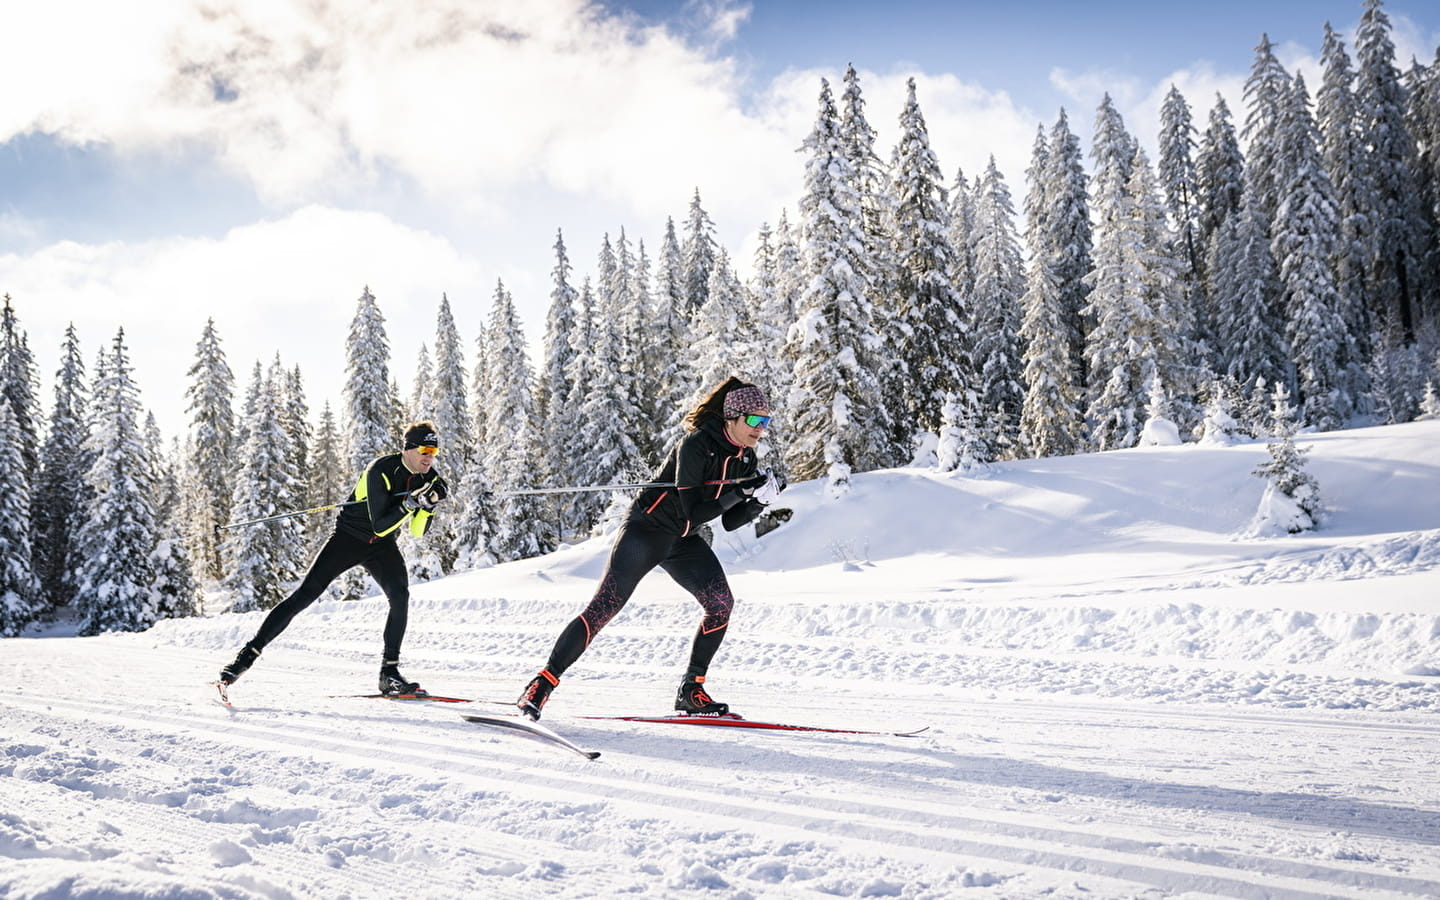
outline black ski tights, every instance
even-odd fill
[[[390,602],[383,635],[385,660],[398,660],[408,618],[408,575],[403,557],[394,539],[370,543],[336,531],[317,554],[307,574],[294,592],[273,608],[250,643],[259,651],[283,632],[297,614],[312,604],[337,577],[356,565],[362,565],[373,577]]]
[[[705,615],[696,633],[692,647],[688,674],[704,675],[724,637],[734,602],[725,574],[712,549],[697,535],[679,537],[642,523],[627,522],[620,531],[596,593],[587,608],[565,627],[552,650],[546,669],[558,678],[580,657],[601,629],[622,609],[643,577],[658,565],[701,604]]]

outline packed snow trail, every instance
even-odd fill
[[[595,761],[461,721],[463,711],[496,712],[498,705],[420,704],[333,696],[373,690],[384,601],[320,602],[304,613],[232,690],[234,709],[220,707],[208,682],[258,625],[259,613],[170,621],[141,634],[0,641],[0,895],[12,900],[79,898],[697,897],[1412,898],[1440,896],[1440,612],[1440,506],[1440,422],[1307,437],[1333,518],[1316,534],[1264,543],[1235,538],[1261,488],[1250,473],[1264,447],[1176,448],[1007,464],[976,480],[908,470],[858,475],[851,498],[826,502],[815,484],[789,490],[796,518],[759,542],[740,534],[716,540],[741,602],[708,686],[745,717],[881,730],[929,729],[915,737],[756,732],[583,719],[668,712],[698,608],[662,576],[651,577],[553,695],[543,723],[603,757]],[[416,585],[404,667],[435,693],[509,702],[592,589],[609,544],[600,539],[542,558]]]

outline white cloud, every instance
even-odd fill
[[[257,358],[267,365],[278,351],[287,366],[301,365],[312,405],[317,410],[326,398],[338,404],[344,376],[344,338],[362,290],[368,283],[387,319],[393,374],[407,387],[419,345],[432,345],[436,315],[442,292],[448,292],[462,335],[477,335],[496,281],[440,237],[400,226],[378,214],[307,207],[279,220],[234,229],[219,240],[172,239],[145,243],[55,244],[27,256],[0,255],[0,284],[14,299],[17,315],[48,378],[68,323],[76,324],[89,365],[96,350],[124,326],[145,404],[154,409],[165,434],[182,433],[187,373],[206,318],[215,318],[231,366],[242,386]]]
[[[277,208],[356,195],[389,171],[452,204],[497,217],[496,195],[528,184],[604,198],[645,216],[669,211],[696,186],[734,206],[757,203],[777,189],[766,163],[795,139],[742,112],[735,65],[660,28],[643,28],[580,0],[516,3],[511,0],[437,0],[419,5],[370,0],[313,4],[272,0],[218,0],[205,4],[155,0],[141,13],[129,6],[63,1],[33,6],[16,26],[31,36],[17,53],[0,56],[0,83],[26,85],[0,95],[0,141],[37,128],[76,142],[104,141],[123,149],[164,147],[178,140],[209,146]],[[697,10],[710,37],[732,37],[750,8],[727,2],[706,2]]]

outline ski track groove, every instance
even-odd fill
[[[370,753],[361,757],[355,745],[339,740],[318,742],[303,735],[333,736],[333,732],[287,723],[254,725],[232,722],[217,729],[205,715],[150,714],[149,721],[211,732],[216,757],[246,746],[267,751],[274,757],[273,767],[308,785],[304,799],[332,801],[323,810],[295,801],[294,791],[246,782],[234,785],[219,807],[181,808],[165,804],[167,795],[179,795],[173,786],[187,778],[178,768],[158,759],[165,751],[134,759],[125,768],[126,787],[116,787],[69,778],[44,783],[0,778],[0,795],[5,809],[23,809],[42,792],[66,802],[87,794],[94,813],[103,816],[108,803],[115,800],[126,830],[162,835],[164,844],[178,848],[175,856],[202,858],[218,853],[242,853],[266,868],[289,876],[271,879],[293,886],[290,890],[273,887],[262,892],[267,896],[299,897],[314,896],[363,897],[376,895],[377,886],[389,885],[382,895],[401,896],[418,890],[414,885],[395,883],[396,862],[427,862],[427,848],[392,850],[386,845],[386,825],[398,826],[402,835],[405,819],[385,806],[334,776],[336,767],[350,774],[384,762]],[[468,847],[475,835],[464,823],[428,820],[427,830],[454,831],[454,839],[438,843],[477,858],[478,870],[469,875],[425,865],[423,896],[445,898],[471,895],[516,896],[512,876],[538,859],[564,858],[566,868],[603,886],[606,881],[604,857],[546,841],[487,831],[485,848]],[[64,741],[67,745],[91,744],[119,725],[93,725],[112,716],[117,723],[131,724],[130,716],[116,713],[112,705],[48,698],[43,705],[83,711],[89,727],[71,725],[81,733]],[[298,846],[290,834],[298,823],[311,823],[338,814],[340,822],[325,825]],[[404,766],[419,775],[433,775],[432,767],[408,761]],[[331,855],[325,845],[346,845],[347,853]],[[545,897],[550,891],[537,885],[532,895]],[[370,841],[373,854],[355,845]],[[217,772],[235,768],[222,762]],[[222,842],[242,850],[218,847]]]
[[[1420,879],[1352,872],[1343,868],[1202,849],[1203,862],[1184,859],[1168,844],[1027,824],[927,810],[923,824],[906,821],[915,811],[890,799],[902,786],[911,800],[922,795],[922,771],[897,776],[893,764],[885,767],[892,783],[883,800],[848,801],[810,795],[797,805],[791,791],[750,788],[738,797],[684,779],[647,777],[644,770],[612,775],[592,771],[593,764],[544,753],[538,763],[534,745],[521,738],[495,736],[460,722],[453,709],[416,707],[348,715],[341,728],[288,716],[278,720],[262,719],[279,711],[216,708],[211,714],[116,709],[113,704],[52,698],[24,704],[81,711],[89,721],[110,719],[121,725],[140,720],[181,727],[218,742],[361,767],[384,763],[422,778],[443,770],[487,791],[515,793],[517,784],[567,803],[580,796],[612,805],[617,815],[651,817],[664,810],[680,826],[697,813],[726,822],[728,828],[752,829],[758,815],[770,828],[779,827],[802,839],[820,834],[884,856],[929,857],[942,853],[961,866],[977,857],[1145,884],[1166,891],[1196,891],[1238,897],[1374,897],[1374,891],[1351,885],[1380,886],[1398,896],[1424,896],[1435,885]],[[348,873],[332,872],[324,890],[375,884],[385,874],[382,862],[356,867],[351,856]],[[297,874],[313,866],[312,853],[275,845],[251,853]],[[194,822],[190,815],[152,807],[147,827],[179,835]],[[601,858],[584,865],[573,848],[563,851],[569,870],[604,871]],[[390,727],[380,761],[365,748],[376,727]],[[509,850],[521,859],[535,857],[538,847],[523,842]],[[562,731],[583,745],[594,741],[568,722]],[[900,748],[902,755],[923,756],[940,752],[932,739],[922,751]],[[640,734],[624,744],[645,746],[659,741],[654,734]],[[402,737],[401,726],[423,725],[427,733]],[[491,761],[479,762],[468,745],[482,745]],[[1440,844],[1440,825],[1419,840]],[[477,887],[450,879],[443,888],[459,890]],[[606,754],[645,755],[630,746]],[[608,729],[610,738],[623,737],[626,729]],[[582,778],[570,776],[577,766],[587,767]],[[724,742],[719,736],[706,736],[711,744]],[[951,753],[963,762],[978,759]]]

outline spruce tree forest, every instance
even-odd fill
[[[1397,61],[1381,0],[1369,0],[1352,48],[1325,25],[1320,84],[1287,72],[1262,36],[1237,111],[1217,95],[1204,122],[1173,87],[1164,104],[1157,148],[1142,147],[1108,97],[1093,112],[1093,141],[1084,149],[1065,110],[1038,128],[1025,172],[945,170],[932,151],[914,81],[899,104],[901,136],[894,148],[879,148],[854,68],[837,85],[821,81],[813,127],[800,145],[805,167],[797,208],[762,226],[747,280],[717,238],[698,186],[683,217],[666,220],[659,248],[631,241],[623,228],[599,238],[592,269],[581,271],[558,228],[540,358],[533,358],[510,292],[495,284],[482,334],[459,335],[448,296],[439,296],[433,340],[405,392],[392,372],[382,299],[362,286],[349,329],[343,397],[311,404],[301,369],[274,357],[237,374],[223,348],[224,319],[217,314],[195,338],[184,435],[162,437],[134,379],[125,334],[83,335],[72,323],[54,364],[53,398],[40,397],[38,362],[8,294],[0,323],[0,448],[17,461],[0,496],[0,637],[56,615],[74,615],[83,634],[146,628],[160,618],[271,607],[288,593],[333,525],[333,513],[296,516],[236,529],[217,526],[342,502],[371,458],[397,450],[403,423],[427,418],[438,424],[451,496],[427,537],[404,546],[415,580],[536,555],[593,533],[625,508],[629,493],[522,494],[528,488],[646,481],[681,431],[682,414],[731,373],[766,387],[775,414],[761,464],[843,494],[853,473],[908,464],[964,473],[994,461],[1132,448],[1161,421],[1186,441],[1217,428],[1270,437],[1276,408],[1292,409],[1300,428],[1323,430],[1440,416],[1440,48],[1431,63]],[[356,597],[371,589],[358,569],[332,586],[333,596]]]

